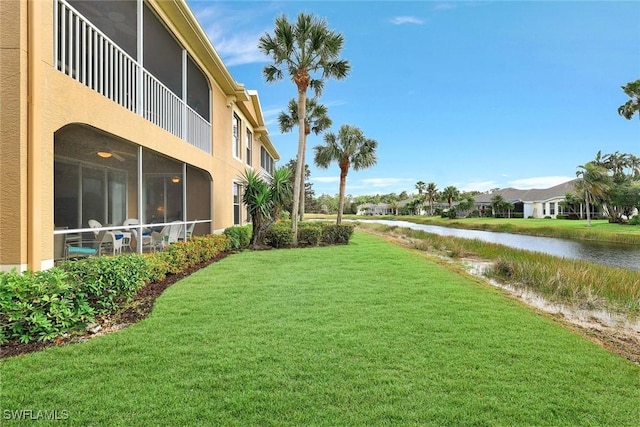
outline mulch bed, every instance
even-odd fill
[[[123,311],[115,313],[113,315],[97,318],[95,323],[101,327],[101,331],[95,335],[89,332],[82,334],[75,334],[64,337],[60,337],[53,341],[24,343],[14,340],[0,346],[0,358],[11,357],[41,350],[50,347],[85,341],[94,336],[103,335],[108,332],[118,330],[135,323],[147,317],[151,312],[156,299],[169,287],[178,281],[205,267],[226,257],[230,253],[222,253],[213,259],[199,264],[180,273],[167,276],[165,280],[149,284],[140,290]]]

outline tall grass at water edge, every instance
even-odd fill
[[[585,261],[562,258],[540,253],[517,249],[473,239],[437,235],[422,231],[386,225],[358,223],[358,228],[403,236],[412,240],[409,244],[416,249],[453,258],[476,257],[491,261],[495,264],[484,273],[488,276],[500,280],[509,282],[513,286],[529,289],[550,301],[584,309],[603,309],[636,317],[640,315],[640,272],[590,263]]]
[[[433,216],[402,216],[387,215],[379,217],[366,217],[354,215],[346,215],[348,219],[365,221],[369,219],[377,219],[406,221],[418,224],[441,226],[453,228],[500,232],[577,240],[595,241],[625,244],[640,244],[640,226],[610,223],[606,220],[592,220],[592,225],[588,226],[586,220],[542,219],[538,218],[519,219],[511,218],[464,218],[452,219]],[[330,216],[308,215],[318,218],[330,218]]]

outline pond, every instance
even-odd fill
[[[517,234],[485,231],[460,229],[451,228],[440,226],[417,224],[406,221],[373,219],[369,220],[358,220],[362,222],[373,222],[388,225],[408,228],[444,236],[451,236],[479,240],[531,251],[540,252],[556,256],[581,260],[634,270],[640,270],[640,246],[627,244],[586,241],[579,241],[555,238],[521,235]]]

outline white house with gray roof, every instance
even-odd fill
[[[575,179],[546,189],[533,189],[521,190],[513,188],[508,188],[496,190],[490,193],[481,194],[473,196],[479,209],[491,209],[491,201],[496,195],[500,195],[508,202],[514,205],[514,216],[526,218],[541,218],[548,217],[555,218],[560,214],[567,214],[566,209],[562,206],[567,193],[576,193],[575,184],[579,179]],[[575,213],[581,218],[586,215],[585,206],[581,205],[575,208]],[[600,214],[595,207],[592,207],[594,217]]]

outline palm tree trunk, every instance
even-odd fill
[[[292,223],[293,245],[297,247],[297,226],[299,209],[300,189],[301,176],[302,176],[304,167],[303,163],[305,146],[305,128],[306,106],[306,92],[299,89],[298,92],[298,110],[299,126],[298,124],[299,134],[297,161],[294,180],[293,201],[291,219]]]
[[[587,217],[587,226],[591,226],[590,207],[589,197],[590,197],[588,192],[585,192],[585,197],[586,207],[587,213],[586,211]]]
[[[337,219],[336,225],[340,225],[341,224],[344,207],[345,192],[346,184],[346,179],[348,171],[348,167],[341,166],[340,180],[339,189],[339,205]]]
[[[300,222],[304,221],[305,207],[305,173],[306,169],[304,168],[306,152],[306,137],[307,133],[305,133],[305,141],[304,143],[305,147],[303,150],[303,155],[302,159],[303,167],[303,172],[300,177],[301,178],[300,187],[300,196],[299,205],[300,203],[299,212],[299,218]]]

